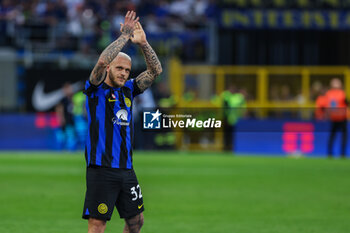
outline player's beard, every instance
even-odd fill
[[[119,87],[117,88],[124,86],[124,85],[126,81],[122,81],[117,78],[112,72],[109,72],[108,74],[108,78],[109,78],[114,88],[115,87]]]

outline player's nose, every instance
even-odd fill
[[[121,73],[123,76],[123,78],[126,74],[126,70],[123,69]]]

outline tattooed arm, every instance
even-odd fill
[[[92,84],[96,86],[103,82],[106,76],[106,68],[114,59],[122,49],[131,37],[134,31],[135,25],[138,22],[139,18],[136,18],[136,13],[132,11],[128,11],[125,17],[124,24],[121,25],[121,30],[122,34],[120,35],[118,39],[111,43],[101,54],[98,60],[90,75],[89,79]]]
[[[162,71],[162,67],[160,62],[156,54],[152,48],[149,44],[146,39],[146,36],[142,28],[141,23],[137,22],[134,33],[133,37],[131,38],[132,42],[138,44],[142,50],[147,66],[147,70],[141,73],[135,80],[137,85],[142,92],[152,85],[152,84],[156,77],[160,75]]]

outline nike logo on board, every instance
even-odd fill
[[[47,93],[44,92],[44,83],[43,81],[39,81],[36,85],[33,91],[32,98],[32,104],[36,111],[44,111],[48,110],[53,107],[61,101],[64,97],[64,95],[63,88],[58,89]],[[81,89],[83,85],[83,82],[79,81],[77,82],[72,84],[73,91],[74,93]]]

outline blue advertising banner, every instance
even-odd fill
[[[350,11],[326,10],[255,10],[251,9],[243,10],[223,9],[220,15],[219,23],[223,28],[246,29],[304,29],[327,30],[350,30]]]
[[[0,115],[0,150],[45,150],[54,148],[55,139],[54,134],[52,128],[48,127],[38,127],[39,123],[36,115],[32,114],[28,115],[12,114],[6,114],[4,115]]]
[[[234,152],[238,154],[269,155],[274,155],[278,156],[289,155],[324,156],[327,154],[327,148],[330,124],[329,122],[303,121],[297,121],[266,119],[262,120],[254,119],[244,119],[239,121],[236,126],[234,146]],[[67,140],[64,133],[60,131],[54,114],[30,114],[26,115],[14,114],[9,114],[5,115],[0,115],[0,150],[61,150],[84,149],[84,143],[73,148],[69,148],[63,143]],[[340,147],[340,135],[337,135],[335,142],[334,154],[339,157]],[[346,150],[350,153],[349,142]]]
[[[323,156],[327,155],[327,149],[329,134],[330,122],[324,121],[298,121],[276,120],[267,120],[240,120],[236,126],[235,139],[235,153],[240,154],[248,154],[279,155],[294,155],[317,156]],[[334,154],[339,157],[341,141],[340,135],[337,135],[334,145]],[[350,151],[349,144],[348,142],[347,148],[348,154]]]
[[[63,130],[59,125],[58,119],[55,113],[51,112],[52,113],[20,114],[4,114],[0,115],[0,150],[74,150],[83,149],[85,145],[86,133],[87,130],[85,121],[75,118],[75,124],[74,128],[65,127]],[[73,135],[70,133],[74,130]]]

